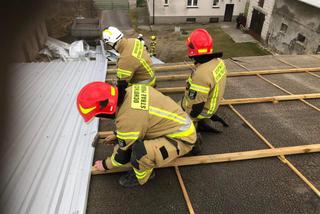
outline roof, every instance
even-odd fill
[[[164,62],[157,58],[153,56],[151,58],[153,64],[164,64]]]
[[[318,197],[289,167],[277,158],[270,158],[201,165],[179,167],[182,177],[192,205],[196,213],[287,213],[289,209],[294,213],[319,213],[320,202]],[[103,213],[107,210],[111,213],[128,213],[132,214],[147,213],[189,213],[174,168],[155,169],[156,177],[143,186],[129,189],[123,188],[117,182],[122,173],[92,176],[88,202],[87,214]],[[320,122],[320,113],[299,100],[294,101],[282,101],[278,103],[263,103],[236,105],[233,106],[275,147],[293,146],[319,143]],[[220,106],[217,114],[223,118],[229,124],[229,128],[223,128],[216,123],[216,127],[223,130],[221,134],[203,133],[202,155],[217,154],[270,148],[227,106]],[[320,67],[320,55],[298,55],[280,56],[265,56],[239,57],[225,60],[228,72],[247,71],[239,63],[250,70],[288,69],[298,67]],[[256,76],[241,76],[227,79],[225,99],[240,98],[274,96],[287,94],[273,85]],[[319,77],[304,73],[262,75],[264,77],[294,94],[313,93],[320,93]],[[296,155],[286,157],[319,191],[320,187],[320,153]],[[95,153],[96,160],[104,158],[112,153],[112,147],[98,144]],[[185,86],[185,80],[175,81],[173,77],[171,81],[157,81],[157,88]],[[190,69],[183,70],[161,71],[156,72],[157,76],[172,74],[178,75],[191,73]],[[104,120],[100,125],[101,132],[113,129],[113,124]],[[308,99],[307,101],[320,108],[320,99]],[[181,99],[183,93],[178,94],[168,94],[177,101]],[[126,206],[119,206],[120,201],[124,201]],[[312,74],[320,76],[320,71]]]
[[[9,104],[12,113],[8,130],[12,130],[4,141],[4,149],[0,151],[1,162],[6,164],[1,166],[0,205],[5,213],[85,213],[88,189],[90,180],[90,175],[94,149],[91,144],[98,130],[98,120],[94,119],[91,123],[85,124],[77,111],[76,103],[77,92],[87,83],[93,81],[104,81],[106,73],[106,62],[102,60],[93,61],[36,63],[29,63],[15,64],[11,72],[12,80],[11,87],[13,102]]]
[[[318,0],[298,0],[300,1],[315,7],[320,8],[320,1]]]

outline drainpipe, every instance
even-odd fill
[[[154,0],[153,1],[153,26],[155,23],[155,7]]]

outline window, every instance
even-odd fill
[[[306,37],[299,33],[297,37],[297,40],[302,43],[304,43],[306,38]]]
[[[288,26],[289,25],[287,25],[283,23],[282,22],[280,32],[285,33],[287,32]]]
[[[213,7],[219,7],[219,4],[220,0],[213,0]]]
[[[195,23],[196,22],[196,18],[186,18],[186,22],[191,23]]]
[[[316,54],[320,54],[320,44],[317,49]]]
[[[188,0],[187,2],[187,6],[190,7],[197,7],[198,0]]]
[[[263,8],[264,4],[264,0],[259,0],[258,5],[259,6]]]
[[[217,17],[215,18],[209,18],[209,22],[212,23],[218,23],[219,22],[219,18]]]
[[[169,4],[169,0],[164,0],[164,6],[168,6]]]

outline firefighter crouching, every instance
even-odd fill
[[[196,142],[196,133],[194,125],[188,115],[182,110],[180,106],[171,99],[150,86],[138,84],[128,87],[125,90],[119,89],[107,83],[99,82],[94,82],[83,87],[78,96],[77,101],[78,110],[86,122],[95,117],[102,117],[115,118],[116,132],[107,138],[108,142],[115,140],[116,144],[112,155],[104,160],[96,161],[94,166],[96,170],[105,170],[131,165],[133,170],[119,179],[119,184],[125,187],[130,187],[144,184],[155,175],[153,169],[166,164],[177,158],[191,152]]]
[[[118,52],[120,55],[117,62],[117,74],[118,84],[122,84],[124,81],[130,84],[144,84],[154,86],[156,81],[155,73],[152,68],[153,64],[148,52],[146,50],[143,43],[139,39],[135,38],[124,38],[123,33],[118,29],[111,26],[105,29],[104,29],[102,34],[104,42]]]
[[[222,59],[218,58],[213,52],[213,41],[209,33],[204,29],[195,29],[190,35],[187,40],[188,56],[194,60],[196,68],[192,73],[187,80],[187,87],[181,103],[182,107],[190,116],[195,123],[198,123],[198,131],[205,131],[220,132],[208,125],[210,120],[222,122],[223,126],[228,126],[222,119],[215,114],[224,95],[227,72],[226,67]]]
[[[157,39],[155,35],[153,35],[149,38],[151,39],[150,46],[150,56],[152,56],[156,57],[156,46],[157,44],[156,39]]]

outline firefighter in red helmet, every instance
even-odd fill
[[[221,122],[225,126],[229,126],[222,119],[215,114],[224,95],[227,72],[224,62],[220,57],[222,57],[222,53],[213,53],[213,40],[209,33],[204,29],[195,29],[190,35],[187,40],[188,56],[194,60],[196,68],[192,73],[187,80],[187,87],[181,103],[183,109],[187,112],[198,127],[198,131],[221,132],[210,126],[211,120]]]
[[[135,84],[125,89],[116,87],[104,82],[93,82],[83,87],[77,98],[77,106],[80,113],[86,122],[90,120],[94,117],[102,117],[115,118],[116,132],[108,137],[108,141],[114,140],[116,143],[113,154],[104,160],[95,161],[94,168],[97,170],[104,170],[131,165],[133,170],[122,176],[119,180],[120,185],[127,187],[131,187],[144,184],[150,179],[154,177],[153,168],[167,164],[178,157],[182,156],[192,151],[197,139],[194,125],[187,113],[182,110],[180,106],[167,96],[165,96],[151,86],[140,84]]]

